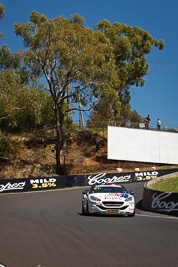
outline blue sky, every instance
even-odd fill
[[[6,14],[4,18],[0,23],[0,32],[4,33],[6,37],[5,42],[13,52],[23,48],[22,38],[15,36],[13,24],[19,22],[28,22],[32,11],[35,10],[46,15],[50,18],[53,18],[63,14],[68,19],[73,13],[78,13],[85,18],[86,25],[91,28],[101,20],[106,19],[112,23],[115,22],[124,23],[131,26],[137,26],[149,32],[155,38],[165,40],[165,48],[161,52],[158,48],[153,48],[151,53],[146,57],[150,64],[149,75],[145,76],[146,81],[144,87],[140,88],[131,87],[131,103],[132,109],[136,109],[141,116],[145,117],[150,114],[152,126],[156,125],[157,117],[161,120],[163,125],[167,125],[172,128],[178,127],[178,84],[177,80],[178,74],[178,53],[177,49],[178,37],[178,0],[172,0],[168,1],[156,0],[94,0],[87,1],[81,0],[67,0],[63,1],[59,0],[32,0],[28,1],[20,0],[6,0],[1,1],[6,7]],[[84,119],[88,119],[87,115],[84,112]]]

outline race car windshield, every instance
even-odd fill
[[[90,193],[127,193],[127,190],[122,186],[107,186],[103,185],[99,186],[97,185],[93,185],[95,186],[92,186]]]

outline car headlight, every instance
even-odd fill
[[[91,196],[89,197],[91,201],[98,202],[96,201],[101,201],[101,199],[98,199],[100,198],[93,196]]]
[[[128,201],[133,201],[133,197],[131,196],[130,196],[126,199],[124,200],[126,201],[130,202]]]

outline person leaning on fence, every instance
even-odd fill
[[[161,124],[161,122],[159,118],[157,120],[157,130],[160,130]]]
[[[146,129],[150,129],[150,123],[151,121],[150,116],[149,114],[146,118]]]

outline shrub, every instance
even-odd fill
[[[0,157],[8,157],[12,155],[16,154],[17,150],[17,142],[14,140],[11,139],[13,138],[9,135],[4,135],[0,130]]]

